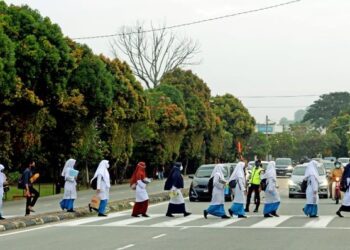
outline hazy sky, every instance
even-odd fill
[[[179,36],[188,36],[200,43],[201,51],[199,58],[203,61],[200,65],[190,68],[207,83],[213,95],[229,93],[239,97],[258,122],[264,122],[266,114],[271,120],[279,121],[281,117],[294,118],[294,112],[313,103],[319,97],[275,98],[246,98],[251,96],[318,95],[338,91],[349,91],[350,79],[350,17],[350,0],[302,0],[301,2],[264,11],[186,27],[174,30]],[[289,1],[287,0],[119,0],[8,0],[4,1],[18,5],[27,4],[32,8],[37,9],[44,16],[49,16],[52,21],[60,25],[64,34],[70,37],[90,36],[117,33],[121,26],[133,25],[138,21],[158,23],[166,22],[168,26],[255,9]],[[95,40],[78,40],[89,45],[95,52],[111,56],[110,39],[99,39]]]

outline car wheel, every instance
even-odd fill
[[[197,200],[195,198],[191,197],[189,197],[189,201],[191,202],[195,202]]]

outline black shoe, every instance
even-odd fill
[[[274,212],[270,213],[271,215],[275,217],[279,217],[279,216],[276,212],[275,210]]]
[[[70,210],[67,210],[67,212],[76,212],[76,211],[72,209],[68,209]]]
[[[146,214],[142,214],[141,216],[144,217],[150,217],[150,216]]]
[[[274,217],[270,214],[265,214],[264,217],[267,218]]]
[[[90,214],[92,212],[92,208],[89,202],[88,206]]]
[[[231,209],[228,209],[228,212],[232,218],[233,214],[233,213]]]
[[[133,217],[141,217],[138,215],[130,215]]]
[[[221,216],[222,219],[226,219],[231,218],[229,216],[225,215]]]
[[[0,220],[5,220],[5,218],[1,216],[0,215]]]
[[[206,219],[207,219],[208,212],[206,211],[208,210],[204,210],[203,212],[205,220]]]
[[[249,209],[247,208],[243,211],[248,212],[249,212]]]
[[[166,216],[169,217],[173,217],[175,216],[169,213],[167,213]]]
[[[310,215],[310,218],[318,218],[320,216],[316,215]]]
[[[238,218],[247,218],[247,216],[243,215],[238,215]]]
[[[186,217],[192,214],[188,212],[185,212],[184,215],[184,217]]]
[[[107,216],[106,214],[98,213],[98,216],[104,217],[108,217]]]
[[[338,212],[337,210],[336,214],[340,217],[344,217],[339,210]]]
[[[254,213],[258,213],[258,209],[256,209],[258,208],[254,209],[253,213],[254,211]]]

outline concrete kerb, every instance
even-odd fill
[[[28,228],[26,227],[41,225],[49,223],[78,218],[92,216],[92,215],[96,216],[96,213],[90,213],[88,207],[84,207],[76,208],[76,213],[58,212],[54,212],[46,213],[35,215],[19,217],[4,220],[0,222],[0,231],[6,231],[10,230]],[[131,209],[134,203],[134,198],[122,199],[124,200],[113,201],[109,202],[109,212],[116,212]],[[164,192],[160,193],[154,194],[149,195],[149,204],[154,204],[169,200],[170,198],[168,192]],[[184,197],[188,196],[189,189],[187,188],[182,190]]]

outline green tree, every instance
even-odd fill
[[[283,132],[283,133],[279,133],[270,135],[269,138],[269,142],[271,146],[271,150],[270,152],[273,157],[292,157],[295,149],[295,139],[290,132]]]
[[[337,146],[333,149],[336,157],[343,157],[348,156],[350,148],[350,137],[349,133],[350,129],[350,114],[343,114],[339,116],[334,118],[331,122],[329,126],[327,131],[331,132],[329,133],[334,133],[340,140],[340,141],[339,145],[334,145]]]
[[[266,137],[267,136],[262,133],[258,132],[259,133],[252,133],[251,135],[243,146],[244,151],[244,155],[246,159],[254,159],[255,156],[262,159],[263,158],[270,152],[270,146],[269,142]]]

